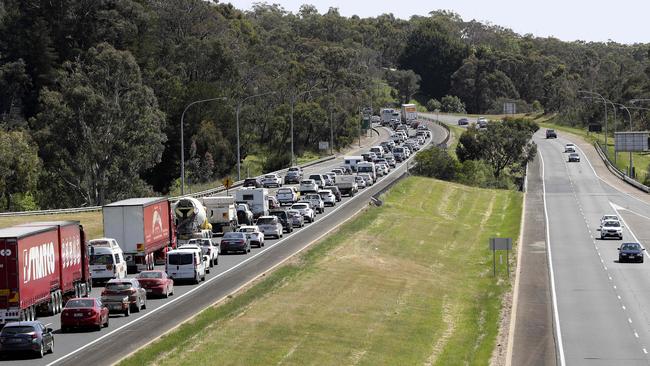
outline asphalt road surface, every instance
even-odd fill
[[[106,365],[114,363],[200,311],[229,295],[259,276],[319,239],[368,205],[371,196],[386,187],[406,170],[406,163],[401,163],[386,176],[377,181],[373,186],[362,190],[353,198],[346,197],[334,207],[326,208],[325,213],[317,216],[315,222],[284,236],[281,240],[266,239],[264,248],[252,248],[251,253],[244,255],[221,255],[217,266],[212,268],[205,281],[197,285],[175,284],[174,295],[167,299],[147,299],[147,309],[127,317],[119,315],[111,315],[110,326],[99,331],[95,331],[61,334],[60,329],[60,315],[49,317],[40,317],[39,320],[55,329],[55,352],[42,359],[22,358],[5,358],[2,364],[15,365]],[[341,157],[305,169],[305,175],[326,172],[342,164]],[[348,152],[344,155],[355,155],[388,138],[389,133],[387,128],[379,128],[380,136],[366,140],[366,146]],[[426,142],[440,143],[446,136],[446,130],[436,124],[429,124],[434,138]],[[91,296],[100,296],[102,287],[94,287]],[[276,189],[270,189],[270,194],[274,194]],[[156,266],[161,270],[165,266]]]
[[[650,345],[650,266],[646,252],[645,263],[618,263],[618,248],[622,242],[640,242],[644,247],[650,238],[650,205],[616,189],[599,178],[582,151],[578,151],[581,157],[581,162],[568,163],[564,145],[567,141],[562,138],[546,140],[542,135],[544,131],[539,131],[535,137],[541,157],[546,211],[547,247],[549,254],[552,296],[555,304],[554,323],[557,341],[558,361],[562,365],[648,365]],[[624,240],[609,239],[600,241],[598,229],[601,216],[610,213],[619,215],[624,221]]]

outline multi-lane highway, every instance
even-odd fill
[[[224,298],[322,237],[368,205],[370,197],[387,186],[406,170],[406,164],[402,163],[371,187],[364,190],[352,198],[345,197],[335,207],[327,208],[324,214],[318,215],[315,222],[284,236],[281,240],[267,240],[264,248],[255,248],[247,255],[222,255],[219,261],[219,265],[213,268],[205,281],[197,285],[176,285],[174,295],[168,299],[150,299],[147,303],[147,309],[128,317],[110,316],[110,327],[97,331],[63,334],[56,330],[55,339],[55,353],[42,359],[15,359],[3,360],[8,364],[24,365],[71,364],[85,364],[100,365],[114,363],[205,308]],[[305,169],[305,174],[325,172],[342,164],[342,158],[337,158]],[[439,143],[446,137],[447,131],[436,124],[429,124],[434,137],[426,143]],[[388,130],[380,127],[380,136],[367,140],[364,147],[347,153],[353,155],[388,137]],[[59,316],[38,318],[44,323],[57,330],[60,328]],[[94,288],[91,296],[99,296],[102,288]]]
[[[558,139],[545,139],[540,130],[535,137],[542,165],[544,200],[551,279],[551,290],[554,304],[558,357],[561,364],[576,365],[649,365],[650,334],[650,263],[618,263],[618,249],[622,242],[642,242],[650,236],[650,205],[608,184],[598,176],[584,153],[579,151],[583,161],[576,163],[568,163],[564,145],[569,142],[560,135]],[[598,229],[602,214],[617,213],[624,221],[624,240],[600,240]]]

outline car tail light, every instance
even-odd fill
[[[129,290],[130,294],[134,295],[132,294],[136,294],[137,290],[135,288],[132,288]]]
[[[104,289],[103,291],[102,289],[101,296],[105,296],[107,293],[108,292]]]
[[[34,332],[30,333],[29,334],[31,339],[33,340],[38,338],[38,335]]]

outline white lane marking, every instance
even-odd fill
[[[625,305],[622,305],[622,309],[625,310],[626,310],[626,309]]]
[[[645,354],[648,354],[648,350],[647,352],[646,348],[644,348],[642,349]]]
[[[171,300],[135,319],[86,344],[67,354],[45,365],[50,366],[62,361],[97,343],[123,329],[134,324],[178,301],[200,289],[215,280],[253,260],[267,251],[276,247],[290,239],[294,235],[291,235],[286,238],[278,241],[273,245],[266,248],[249,257],[241,262],[196,286],[187,292]],[[355,200],[353,196],[352,198],[340,204],[333,210],[320,218],[322,220],[328,217]],[[390,171],[382,180],[383,181],[388,177],[401,169],[397,168]],[[416,156],[417,152],[404,162],[407,163]],[[425,147],[433,143],[433,139],[431,138]],[[400,168],[406,167],[403,163]]]
[[[628,320],[628,323],[632,324],[632,319],[630,318],[626,319]]]
[[[640,217],[650,220],[650,217],[647,216],[637,212],[628,208],[617,205],[612,203],[615,207],[616,206],[618,210],[622,210],[630,212]]]
[[[542,168],[542,179],[543,197],[546,233],[546,237],[548,256],[549,269],[554,316],[555,320],[555,327],[558,346],[557,344],[560,361],[560,366],[564,366],[566,365],[562,339],[557,301],[557,297],[555,285],[555,277],[553,269],[550,236],[550,228],[548,214],[546,195],[545,178],[545,166],[541,151],[539,154]]]
[[[619,295],[617,295],[617,297],[620,301],[621,300],[621,296]]]
[[[615,285],[612,287],[615,289],[617,289],[617,286]],[[611,280],[611,277],[610,278]]]
[[[620,206],[614,204],[610,201],[609,203],[612,208],[616,213],[620,220],[631,235],[633,237],[634,241],[640,244],[640,245],[643,249],[644,254],[649,258],[650,258],[650,254],[645,250],[645,246],[640,242],[634,233],[631,228],[625,221],[619,211],[620,207]]]
[[[639,338],[639,335],[635,330],[634,334],[636,338]]]

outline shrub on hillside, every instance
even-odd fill
[[[458,162],[448,154],[446,150],[436,147],[432,147],[432,148],[422,151],[415,158],[417,165],[413,170],[414,174],[422,176],[431,177],[443,180],[452,181],[456,176],[456,172],[458,169]]]

